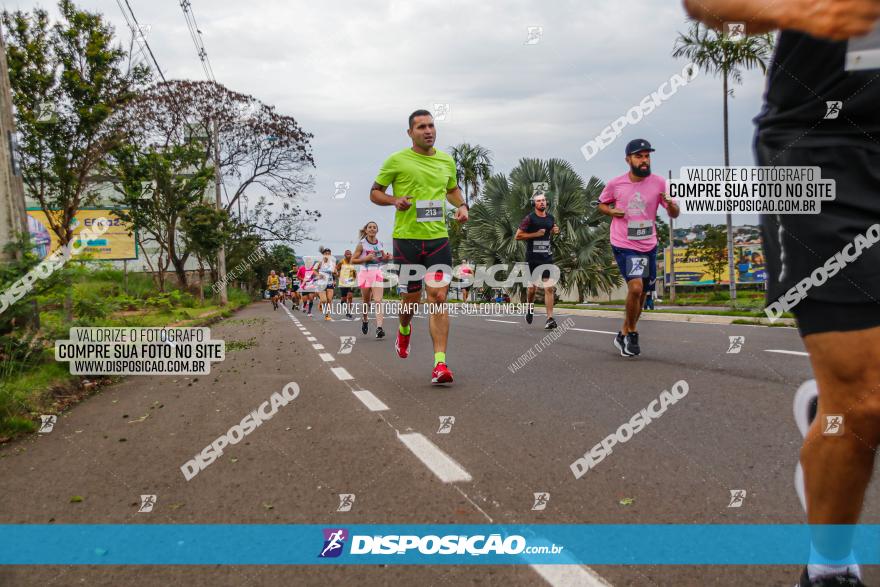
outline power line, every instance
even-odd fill
[[[180,4],[184,14],[191,37],[206,76],[210,81],[217,82],[203,42],[202,33],[198,26],[191,4],[191,0],[181,0]]]
[[[116,0],[119,6],[127,25],[131,31],[133,36],[138,43],[142,51],[146,50],[150,57],[154,65],[156,70],[164,83],[166,80],[164,74],[158,63],[152,50],[143,33],[143,30],[133,12],[128,0]],[[125,6],[123,8],[123,1]]]

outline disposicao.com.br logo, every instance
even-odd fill
[[[473,556],[498,555],[560,554],[565,547],[554,544],[528,545],[525,537],[518,535],[509,535],[503,538],[501,534],[492,534],[462,535],[458,534],[442,535],[362,535],[351,535],[349,555],[469,555]],[[323,529],[324,539],[319,558],[339,557],[342,553],[349,535],[345,528]]]

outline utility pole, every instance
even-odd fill
[[[674,219],[670,215],[669,220],[669,247],[670,277],[670,304],[675,304],[676,298],[675,260],[674,257]],[[669,180],[671,181],[672,177],[671,168],[668,173]]]
[[[213,121],[214,162],[215,172],[215,189],[216,205],[218,210],[223,210],[223,206],[221,198],[221,179],[220,156],[219,133],[216,118]],[[226,280],[225,245],[221,244],[218,253],[218,280],[220,284],[220,305],[224,306],[228,304],[228,298]]]
[[[12,108],[12,98],[7,66],[5,42],[0,31],[0,262],[7,262],[15,260],[19,253],[10,255],[5,252],[5,244],[14,241],[19,233],[26,234],[28,229],[25,209],[23,183],[18,162],[17,143]]]

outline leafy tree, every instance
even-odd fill
[[[774,39],[769,33],[760,35],[744,35],[740,37],[733,37],[705,26],[695,20],[687,33],[680,33],[676,40],[673,52],[674,57],[684,57],[699,69],[711,74],[721,76],[723,83],[723,131],[724,165],[729,167],[729,126],[728,97],[733,95],[733,90],[729,86],[731,80],[736,84],[742,83],[742,69],[760,68],[765,75],[773,50]],[[726,214],[727,234],[727,247],[730,252],[728,260],[731,305],[736,306],[736,283],[734,269],[732,215]]]
[[[656,229],[658,241],[658,249],[661,251],[669,246],[669,224],[661,218],[659,216],[656,221]]]
[[[204,283],[204,264],[208,263],[213,283],[217,282],[216,261],[218,252],[229,238],[229,220],[228,213],[224,210],[219,210],[213,205],[203,203],[194,205],[183,212],[181,219],[181,224],[187,249],[197,257],[199,264],[200,298],[203,298],[204,288],[200,285]]]
[[[295,264],[295,253],[294,249],[287,245],[279,244],[271,247],[267,255],[263,257],[254,264],[254,271],[259,276],[260,284],[265,284],[267,276],[272,269],[277,273],[281,272],[288,273]]]
[[[137,146],[131,145],[115,150],[107,166],[117,194],[115,201],[122,209],[118,213],[123,220],[131,222],[145,236],[138,236],[145,241],[156,243],[160,249],[158,273],[160,288],[164,292],[164,273],[170,263],[173,267],[181,287],[188,287],[185,265],[193,250],[191,244],[181,232],[181,223],[192,208],[204,203],[208,186],[213,185],[214,169],[208,166],[201,146],[191,142],[183,145],[172,144],[162,147],[150,146],[143,150]]]
[[[725,230],[723,225],[707,226],[703,239],[690,244],[687,251],[687,256],[695,258],[706,264],[713,281],[713,291],[717,291],[727,263],[727,242]]]
[[[297,205],[303,193],[313,185],[311,170],[314,166],[310,141],[314,136],[303,130],[293,117],[277,113],[274,107],[264,104],[251,96],[233,91],[215,82],[203,81],[173,80],[151,86],[123,113],[133,129],[157,145],[195,142],[202,147],[204,160],[214,162],[215,145],[219,146],[219,164],[226,195],[224,207],[230,213],[239,207],[241,199],[252,193],[257,201],[257,214],[249,216],[249,221],[256,223],[255,228],[273,240],[285,241],[302,237],[298,230],[313,220],[314,213],[304,211]],[[273,203],[282,203],[280,212],[272,209]]]
[[[467,235],[460,246],[460,253],[476,264],[506,264],[512,269],[514,263],[525,261],[525,242],[515,240],[515,233],[521,221],[532,209],[530,199],[533,192],[533,182],[548,182],[550,186],[548,193],[550,209],[562,233],[554,239],[554,261],[561,271],[559,287],[563,289],[574,288],[581,300],[588,295],[595,295],[618,284],[620,279],[611,257],[608,236],[608,219],[597,212],[589,203],[598,198],[603,186],[597,178],[591,178],[586,184],[569,163],[563,160],[522,159],[511,172],[509,178],[502,174],[496,174],[487,180],[482,198],[472,208]],[[515,286],[514,291],[520,291],[522,286]]]
[[[49,226],[64,247],[72,241],[75,213],[95,201],[95,194],[90,190],[95,170],[108,152],[123,141],[124,136],[113,116],[114,112],[123,107],[149,78],[149,70],[144,67],[125,67],[126,52],[114,42],[113,28],[98,14],[80,10],[69,0],[61,0],[58,5],[61,21],[51,25],[46,10],[36,8],[32,13],[3,11],[0,17],[7,39],[7,58],[16,126],[20,134],[20,163],[23,182],[28,195],[36,199],[48,218]],[[64,299],[65,320],[72,320],[72,299],[69,290]]]
[[[458,184],[464,189],[466,203],[470,206],[470,195],[475,201],[479,197],[480,189],[491,176],[492,166],[491,151],[477,144],[461,143],[450,148],[450,154],[456,162]]]
[[[72,240],[74,216],[79,209],[93,202],[95,195],[89,190],[93,173],[109,151],[120,144],[124,137],[117,120],[111,115],[132,99],[139,87],[149,79],[149,71],[144,67],[124,68],[126,52],[114,42],[113,28],[98,14],[80,10],[69,0],[61,0],[58,5],[61,21],[51,26],[46,10],[36,8],[32,13],[4,11],[0,17],[7,34],[7,56],[16,124],[22,138],[20,146],[22,177],[29,195],[35,198],[48,217],[50,227],[64,246]]]

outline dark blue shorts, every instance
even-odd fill
[[[619,248],[612,245],[612,250],[617,264],[621,274],[628,283],[631,280],[641,278],[644,286],[643,292],[651,292],[655,290],[656,280],[656,261],[657,247],[653,248],[651,251],[645,252],[636,251],[628,249]]]

